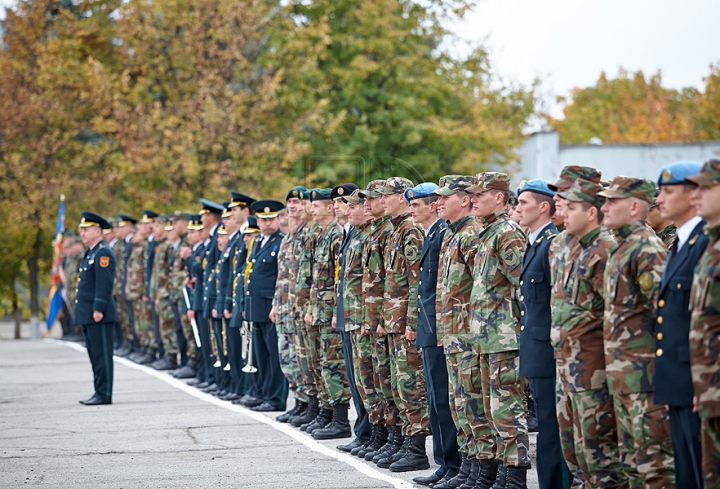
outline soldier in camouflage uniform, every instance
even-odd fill
[[[305,384],[302,379],[297,361],[295,347],[295,324],[293,310],[294,287],[297,275],[297,263],[294,256],[294,245],[297,239],[297,234],[306,225],[302,218],[304,206],[298,195],[307,190],[304,186],[297,186],[290,189],[286,194],[286,205],[288,221],[288,231],[282,241],[278,253],[278,274],[270,319],[276,324],[279,340],[278,346],[281,357],[281,368],[295,397],[295,406],[275,419],[284,423],[289,422],[290,418],[300,415],[307,409],[309,399],[305,390]]]
[[[656,192],[654,182],[627,177],[617,176],[610,187],[598,193],[607,199],[601,209],[604,214],[604,223],[614,234],[619,246],[610,251],[604,275],[605,299],[604,328],[606,372],[618,426],[618,439],[622,464],[621,483],[626,482],[632,487],[670,487],[674,485],[674,464],[667,412],[664,407],[653,405],[655,341],[653,331],[656,316],[655,305],[667,254],[665,246],[644,222]]]
[[[308,326],[310,354],[320,367],[320,377],[315,380],[325,417],[330,417],[331,421],[315,430],[307,429],[317,439],[347,438],[351,433],[348,417],[350,394],[342,350],[342,338],[333,325],[336,307],[335,279],[340,247],[342,239],[342,227],[335,218],[334,206],[331,198],[332,188],[312,190],[311,195],[311,211],[315,220],[322,228],[322,233],[316,242],[313,253],[310,295],[310,308],[304,319]],[[307,276],[302,268],[298,274]]]
[[[396,442],[402,442],[397,409],[392,390],[387,336],[379,334],[378,328],[383,326],[383,306],[386,280],[385,249],[393,227],[391,216],[386,216],[380,198],[380,190],[385,184],[385,180],[372,180],[358,196],[365,199],[366,212],[373,216],[372,229],[366,240],[363,252],[364,271],[362,281],[363,324],[361,328],[361,336],[357,337],[359,363],[362,369],[358,378],[367,392],[372,392],[369,386],[374,386],[376,395],[370,406],[370,420],[374,427],[374,436],[368,446],[359,450],[356,456],[377,462],[383,457],[385,452],[399,446]]]
[[[184,305],[183,289],[186,277],[181,250],[188,245],[186,235],[190,216],[184,213],[180,214],[176,212],[171,219],[172,224],[171,229],[168,233],[168,240],[171,248],[170,261],[170,277],[168,285],[169,298],[173,314],[180,358],[180,365],[185,366],[195,355],[195,341],[189,321],[182,306]]]
[[[654,199],[647,217],[647,224],[655,231],[657,235],[665,245],[668,250],[670,249],[675,240],[676,234],[676,227],[670,220],[663,218],[656,199]]]
[[[126,239],[134,229],[134,225],[136,221],[128,216],[120,215],[115,219],[114,228],[115,239],[113,240],[111,248],[116,259],[116,274],[113,293],[116,301],[118,320],[121,331],[121,338],[119,347],[115,348],[114,354],[120,356],[126,356],[131,352],[133,339],[132,329],[124,295],[123,286],[123,281],[126,266],[124,252],[126,245]]]
[[[148,364],[154,361],[156,353],[155,348],[156,343],[151,309],[146,297],[147,292],[145,275],[146,271],[146,253],[148,245],[147,237],[150,236],[153,219],[146,210],[138,223],[137,229],[131,240],[133,245],[127,264],[127,279],[125,293],[126,299],[132,303],[135,321],[135,328],[139,346],[139,351],[131,355],[129,359],[137,363]]]
[[[557,392],[557,411],[563,455],[578,485],[585,487],[618,487],[620,465],[614,412],[606,381],[603,332],[604,301],[603,296],[604,271],[609,252],[615,245],[615,241],[609,232],[601,226],[602,216],[600,209],[605,200],[597,195],[603,189],[600,185],[584,179],[577,179],[569,189],[559,194],[565,201],[565,233],[577,246],[566,244],[572,250],[558,250],[565,255],[564,262],[556,264],[561,268],[552,299],[552,321],[551,340],[554,348],[558,375]]]
[[[423,243],[423,230],[412,220],[407,202],[404,197],[405,190],[414,186],[410,180],[399,177],[390,177],[380,189],[381,196],[380,200],[386,215],[392,217],[393,229],[384,250],[385,281],[383,307],[383,324],[378,329],[379,334],[387,334],[393,397],[399,413],[404,444],[395,451],[386,452],[384,458],[378,461],[378,466],[396,472],[428,469],[429,463],[425,449],[425,439],[429,433],[429,418],[421,353],[416,346],[418,307],[418,284],[420,272],[420,255]]]
[[[520,306],[518,296],[522,257],[528,240],[519,225],[510,219],[505,210],[509,189],[510,176],[503,173],[487,172],[476,175],[476,184],[468,188],[473,194],[473,214],[484,227],[478,238],[478,248],[473,271],[474,282],[471,295],[472,313],[470,327],[475,354],[479,356],[481,385],[475,384],[475,388],[482,391],[485,415],[497,437],[496,459],[501,462],[497,474],[498,485],[504,483],[506,487],[526,487],[527,470],[530,465],[528,456],[527,407],[524,401],[524,385],[519,376],[519,332]],[[476,441],[482,438],[487,429],[485,422],[475,423],[470,419]]]
[[[157,245],[154,258],[149,290],[150,296],[150,301],[154,304],[159,323],[159,329],[166,355],[150,365],[157,370],[173,370],[177,368],[177,362],[178,346],[175,322],[170,296],[171,266],[172,244],[167,238],[168,232],[172,229],[172,225],[166,216],[160,216],[154,220],[153,227],[154,241]]]
[[[720,334],[720,261],[720,160],[713,159],[704,164],[699,175],[685,179],[700,186],[694,192],[698,215],[707,221],[706,231],[709,239],[709,243],[694,272],[690,303],[691,317],[689,338],[691,371],[695,395],[694,404],[701,421],[702,466],[704,488],[720,488],[720,401],[718,352],[720,348],[717,343],[717,339]]]
[[[71,237],[69,246],[65,247],[63,251],[64,255],[63,265],[63,269],[65,280],[65,290],[70,311],[74,311],[76,302],[77,284],[79,276],[79,268],[82,263],[85,249],[79,236],[76,235]],[[72,324],[73,318],[70,318],[71,324],[70,328],[75,334],[70,335],[70,339],[82,337],[77,332],[78,328]]]
[[[496,472],[494,435],[485,416],[481,389],[473,387],[479,383],[479,362],[473,350],[473,339],[470,332],[471,304],[470,298],[473,284],[473,271],[478,248],[478,236],[483,228],[472,214],[471,195],[466,191],[475,182],[472,176],[448,175],[440,179],[439,187],[436,191],[440,196],[437,207],[439,217],[448,221],[448,229],[440,252],[441,262],[438,277],[437,292],[436,321],[438,345],[443,348],[447,361],[449,397],[452,417],[457,429],[457,439],[463,462],[458,473],[448,473],[438,486],[454,487],[477,480],[482,469],[484,480],[494,482]],[[485,430],[480,439],[475,439],[470,419],[475,426],[485,422]],[[481,433],[478,427],[474,433]]]

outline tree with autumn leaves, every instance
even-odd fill
[[[256,0],[80,1],[20,0],[3,21],[4,49],[0,49],[0,214],[7,225],[1,228],[0,295],[10,300],[18,282],[31,291],[33,314],[39,312],[38,279],[49,269],[50,247],[59,194],[67,194],[67,227],[74,228],[82,208],[106,214],[137,213],[146,206],[163,212],[194,209],[200,196],[222,201],[233,188],[259,196],[279,198],[296,181],[315,187],[352,179],[361,184],[372,178],[392,173],[431,181],[448,172],[474,173],[487,166],[512,162],[526,119],[534,112],[534,89],[501,85],[481,48],[462,60],[450,57],[441,47],[450,34],[440,26],[443,19],[464,14],[468,0],[437,0],[428,4],[398,0],[276,1]]]

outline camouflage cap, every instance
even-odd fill
[[[360,189],[356,189],[349,195],[345,195],[342,197],[345,202],[350,205],[364,204],[365,198],[361,196],[362,190]]]
[[[433,193],[446,196],[451,195],[459,191],[466,191],[474,183],[474,179],[472,176],[458,175],[447,175],[441,178],[440,177],[438,188]]]
[[[581,166],[566,166],[561,170],[560,177],[553,183],[548,185],[549,189],[556,192],[559,190],[564,190],[570,188],[575,180],[581,178],[595,183],[599,183],[602,175],[602,172],[594,168]]]
[[[570,188],[564,192],[557,194],[562,198],[572,202],[586,202],[599,209],[604,203],[604,199],[599,194],[603,191],[603,187],[599,184],[583,179],[577,179]]]
[[[365,198],[375,198],[380,196],[379,189],[385,186],[386,180],[373,180],[367,184],[366,189],[360,192],[360,197]]]
[[[476,175],[474,179],[474,185],[469,186],[466,191],[477,194],[492,190],[505,191],[509,192],[510,188],[510,177],[507,173],[493,172],[484,172]]]
[[[712,186],[720,183],[720,159],[711,159],[704,163],[701,168],[699,174],[693,176],[685,177],[686,181],[702,186]]]
[[[601,191],[598,195],[608,198],[615,199],[623,199],[631,197],[637,198],[652,204],[657,192],[654,182],[648,180],[623,176],[616,176],[609,187]]]
[[[402,177],[391,177],[386,180],[384,186],[378,189],[378,192],[383,195],[402,194],[408,188],[414,187],[414,183],[410,180]]]

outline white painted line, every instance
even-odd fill
[[[352,467],[367,476],[390,484],[399,489],[409,489],[415,487],[412,483],[389,475],[361,462],[359,458],[329,449],[304,433],[287,424],[277,422],[260,413],[254,412],[247,408],[224,401],[188,385],[183,381],[176,379],[165,372],[161,372],[145,366],[137,364],[122,357],[114,356],[114,361],[133,369],[139,370],[168,384],[198,399],[246,416],[265,424],[291,437],[311,450],[335,459]],[[44,339],[48,343],[61,344],[81,352],[86,352],[86,348],[77,343],[53,339]]]

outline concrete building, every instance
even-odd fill
[[[611,179],[618,175],[634,176],[656,180],[663,165],[681,160],[691,160],[704,162],[712,158],[720,158],[720,141],[712,141],[696,143],[617,144],[606,144],[561,145],[558,132],[544,132],[532,134],[517,151],[520,161],[508,169],[513,177],[512,188],[516,188],[522,180],[540,178],[552,181],[556,179],[561,169],[565,166],[571,165],[590,166],[602,171],[603,179]]]

